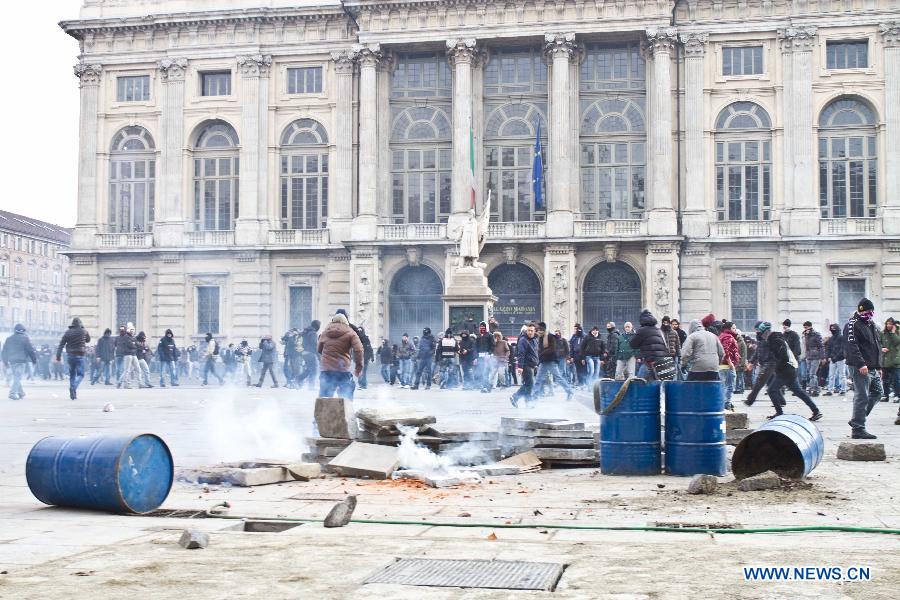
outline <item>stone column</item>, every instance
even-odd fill
[[[676,30],[672,28],[647,30],[648,48],[653,58],[651,99],[652,111],[648,113],[651,166],[650,196],[648,206],[648,232],[652,235],[673,235],[677,233],[676,215],[673,206],[674,179],[673,174],[672,112],[671,55],[676,39]]]
[[[551,93],[549,133],[550,138],[549,169],[550,185],[547,216],[547,237],[571,237],[574,232],[574,217],[571,199],[571,184],[570,179],[572,158],[571,154],[570,65],[576,49],[574,33],[545,35],[544,51],[551,64]]]
[[[77,221],[72,240],[73,246],[77,248],[90,248],[95,246],[95,236],[99,231],[98,215],[97,172],[99,90],[102,68],[101,64],[94,64],[81,62],[74,66],[74,72],[80,81],[80,110]]]
[[[883,226],[885,234],[900,234],[900,22],[893,22],[880,26],[884,48],[885,90],[885,155],[884,166],[885,180],[883,201],[879,202],[883,205]]]
[[[454,233],[464,220],[471,205],[472,174],[470,160],[470,135],[474,134],[472,127],[472,69],[477,58],[476,39],[456,39],[447,41],[448,55],[453,71],[453,122],[452,193],[451,213],[447,230]]]
[[[544,277],[545,281],[544,290],[542,320],[546,322],[551,331],[558,329],[568,338],[571,334],[574,323],[578,321],[575,304],[576,290],[575,278],[576,268],[576,255],[574,246],[566,244],[549,244],[545,246],[544,263]]]
[[[238,245],[252,245],[265,243],[270,218],[267,200],[268,149],[268,84],[272,58],[268,55],[237,56],[237,63],[241,78],[241,141],[240,159],[241,163],[240,210],[235,227],[235,240]]]
[[[776,200],[774,206],[778,208],[777,213],[779,221],[779,231],[787,233],[787,215],[791,205],[791,198],[793,190],[793,162],[792,147],[793,129],[792,125],[793,105],[793,80],[791,40],[784,35],[784,30],[777,30],[781,50],[782,66],[782,82],[780,94],[776,87],[776,98],[781,109],[776,117],[780,122],[782,134],[780,161],[781,168],[775,170],[776,178],[780,177],[781,185],[780,193],[775,196]]]
[[[707,181],[707,173],[705,161],[706,140],[704,138],[704,90],[705,86],[704,63],[708,34],[704,33],[681,34],[681,40],[684,45],[685,67],[685,101],[684,105],[685,125],[685,157],[684,166],[685,188],[685,201],[683,207],[683,234],[689,238],[706,238],[709,234],[709,225],[712,215],[706,199]]]
[[[359,151],[359,194],[357,214],[353,223],[352,233],[353,239],[360,240],[375,239],[377,233],[378,147],[378,136],[377,67],[379,62],[384,57],[379,44],[357,45],[353,50],[357,53],[360,68]]]
[[[161,97],[161,151],[159,165],[157,169],[157,218],[154,227],[155,244],[162,246],[183,246],[184,223],[186,204],[191,203],[191,198],[184,199],[182,195],[184,188],[183,174],[184,156],[184,87],[188,61],[184,58],[167,58],[158,61],[157,65],[163,89]]]
[[[790,93],[792,106],[790,119],[791,127],[790,156],[792,160],[792,185],[789,208],[786,201],[786,233],[790,236],[802,236],[817,235],[819,231],[819,218],[818,197],[815,193],[814,180],[815,161],[814,156],[815,138],[812,90],[812,50],[815,45],[816,26],[805,26],[798,28],[788,28],[781,33],[783,38],[790,43],[791,59],[791,86]]]
[[[350,50],[331,52],[335,75],[334,158],[330,166],[329,185],[330,196],[329,201],[328,227],[331,231],[331,242],[339,242],[350,238],[350,225],[353,215],[353,112],[353,78],[356,54]]]

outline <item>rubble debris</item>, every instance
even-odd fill
[[[884,444],[880,443],[865,443],[843,442],[839,446],[837,452],[837,459],[849,461],[886,461],[886,454]]]
[[[487,536],[487,540],[491,541],[495,541],[498,539],[496,534],[493,532],[492,532]]]
[[[726,430],[737,429],[749,429],[749,417],[747,413],[737,413],[725,412],[725,420]]]
[[[319,434],[326,438],[335,438],[352,440],[358,437],[359,430],[353,410],[352,400],[335,397],[318,397],[315,404],[314,416]]]
[[[702,474],[693,476],[687,488],[687,493],[696,495],[701,494],[714,494],[718,481],[716,477],[711,475],[704,475]]]
[[[357,503],[357,496],[353,495],[349,495],[345,500],[334,505],[326,517],[323,523],[324,527],[328,528],[341,527],[345,526],[350,522]]]
[[[500,442],[503,453],[507,455],[533,450],[536,457],[546,464],[561,466],[594,466],[598,459],[599,436],[592,430],[586,429],[584,423],[558,419],[532,419],[502,418]]]
[[[194,469],[185,469],[178,473],[178,480],[192,483],[220,485],[225,484],[241,487],[248,487],[301,480],[306,480],[321,475],[321,468],[319,464],[264,461],[244,461],[246,462],[225,463]],[[293,474],[299,474],[300,478]]]
[[[777,474],[772,471],[767,471],[760,474],[740,480],[739,487],[740,491],[755,491],[780,488],[782,484],[781,479]]]
[[[187,529],[183,531],[178,543],[182,547],[189,550],[196,549],[203,549],[207,547],[209,543],[209,537],[206,533],[193,529]]]
[[[293,463],[285,467],[290,474],[295,480],[306,481],[320,476],[322,471],[321,466],[317,463]]]
[[[328,463],[327,470],[340,475],[356,477],[369,477],[373,479],[387,479],[399,467],[398,448],[360,442],[354,442]]]
[[[747,436],[755,430],[749,429],[737,428],[735,429],[726,429],[726,445],[736,446]]]
[[[430,487],[435,488],[453,487],[460,485],[465,482],[478,482],[480,479],[477,474],[472,474],[472,477],[467,481],[461,477],[448,474],[438,473],[427,473],[417,470],[409,469],[395,472],[392,476],[397,479],[410,479],[422,482]]]
[[[511,456],[498,462],[497,465],[510,465],[519,467],[521,473],[537,471],[541,469],[541,460],[531,451],[521,453]]]
[[[435,417],[417,409],[397,409],[393,410],[373,409],[360,409],[356,414],[364,429],[372,433],[386,432],[390,435],[401,435],[397,426],[413,426],[419,428],[419,433],[423,433],[427,430],[429,425],[436,423]]]

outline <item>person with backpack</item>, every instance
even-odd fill
[[[202,374],[202,381],[201,385],[205,386],[208,385],[208,377],[211,372],[219,381],[220,385],[224,385],[224,379],[217,372],[215,367],[219,354],[219,344],[210,332],[207,332],[205,338],[205,345],[203,350],[204,366]]]
[[[169,378],[169,382],[172,387],[176,387],[179,385],[175,365],[178,360],[181,353],[178,349],[174,340],[174,335],[172,329],[166,329],[164,335],[159,341],[157,347],[157,357],[159,361],[160,376],[159,383],[159,387],[165,387],[164,375],[168,372]]]
[[[771,323],[765,321],[757,324],[756,328],[768,347],[769,365],[769,371],[774,373],[768,381],[767,390],[769,396],[775,410],[775,414],[768,417],[770,419],[783,414],[782,406],[786,406],[786,402],[781,388],[786,388],[807,405],[812,412],[809,421],[818,421],[824,416],[813,401],[800,386],[797,374],[798,362],[795,356],[789,347],[785,335],[771,330]]]

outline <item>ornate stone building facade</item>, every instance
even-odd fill
[[[281,330],[344,307],[373,334],[391,336],[442,326],[441,297],[457,250],[453,239],[475,191],[479,211],[489,193],[492,199],[489,239],[483,255],[501,324],[511,334],[528,318],[540,318],[561,329],[636,318],[641,307],[690,319],[714,310],[748,328],[755,319],[844,320],[862,293],[887,312],[900,310],[900,7],[895,0],[480,1],[476,0],[304,2],[233,0],[207,10],[204,4],[170,0],[86,0],[80,18],[61,27],[80,41],[81,145],[78,214],[72,257],[72,308],[95,330],[133,316],[149,332],[172,327],[182,334],[216,333],[238,339]],[[543,202],[537,202],[531,167],[538,137],[544,153]]]

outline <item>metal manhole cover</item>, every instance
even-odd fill
[[[363,582],[366,584],[379,583],[419,586],[474,588],[554,591],[557,584],[565,568],[565,564],[513,561],[465,560],[402,558],[389,565]]]

